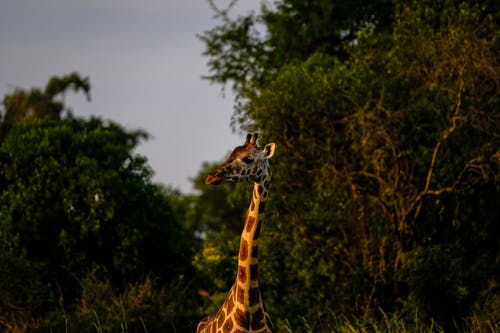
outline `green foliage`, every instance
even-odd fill
[[[460,318],[471,316],[486,303],[485,290],[498,294],[498,256],[500,252],[498,240],[500,160],[498,126],[500,122],[498,49],[500,13],[497,2],[485,1],[398,2],[377,12],[368,4],[357,13],[347,3],[342,11],[334,1],[282,1],[272,10],[264,9],[260,16],[254,14],[247,19],[266,25],[269,34],[261,42],[266,52],[250,66],[245,66],[249,60],[235,42],[216,50],[207,42],[207,54],[215,61],[224,57],[249,70],[244,77],[226,75],[225,68],[211,66],[213,81],[225,84],[234,80],[238,98],[234,120],[244,130],[261,130],[264,141],[276,141],[278,149],[272,167],[274,176],[261,247],[263,293],[272,315],[282,328],[304,328],[301,318],[305,318],[309,331],[327,331],[334,313],[380,322],[381,313],[392,313],[409,322],[415,313],[425,322],[437,321],[442,330],[463,328]],[[252,33],[249,29],[235,31],[230,23],[220,30],[242,40]],[[330,13],[346,14],[347,20],[334,20]],[[207,35],[210,41],[224,42],[220,35]],[[362,11],[366,10],[375,20],[367,20]]]
[[[44,90],[34,88],[29,91],[18,89],[11,94],[4,97],[3,102],[3,110],[0,114],[0,138],[2,138],[12,125],[21,121],[39,119],[48,119],[55,120],[61,119],[61,114],[64,110],[64,104],[62,100],[57,97],[63,97],[67,90],[72,88],[74,92],[82,91],[90,101],[90,84],[88,78],[81,78],[79,74],[75,72],[62,77],[54,77],[49,80]]]
[[[268,31],[268,39],[264,42],[270,46],[270,53],[274,60],[273,64],[279,66],[286,64],[293,60],[304,60],[313,54],[319,52],[332,55],[336,55],[342,58],[346,56],[345,47],[356,39],[357,32],[367,26],[380,30],[387,29],[391,22],[390,18],[393,12],[393,2],[384,0],[356,1],[318,1],[296,0],[275,1],[276,10],[270,10],[264,7],[262,18]]]
[[[75,119],[67,119],[64,121],[20,124],[12,128],[0,147],[2,157],[2,181],[5,185],[1,194],[2,238],[7,248],[17,251],[30,259],[44,261],[49,259],[54,269],[66,269],[70,272],[82,272],[92,261],[112,268],[112,274],[117,277],[126,276],[137,277],[138,272],[154,268],[159,273],[175,272],[178,263],[173,262],[162,268],[154,266],[147,258],[156,253],[170,254],[172,258],[182,259],[182,250],[174,248],[183,244],[174,243],[172,248],[165,247],[168,241],[179,238],[174,232],[180,233],[167,202],[160,191],[149,183],[150,171],[145,164],[145,159],[139,156],[132,156],[131,152],[142,133],[127,133],[115,124],[106,125],[96,119],[86,122]],[[48,241],[52,246],[47,247]]]
[[[393,5],[391,1],[383,0],[357,1],[329,1],[283,0],[270,5],[263,2],[260,15],[250,14],[231,21],[227,10],[217,10],[217,16],[224,22],[198,37],[207,45],[204,54],[209,57],[208,66],[211,73],[207,78],[213,82],[225,84],[231,83],[232,87],[239,97],[243,89],[247,86],[265,82],[266,78],[275,74],[283,65],[296,60],[304,60],[316,52],[320,52],[342,56],[346,55],[345,46],[354,41],[358,30],[366,26],[371,26],[381,30],[385,29],[390,25]],[[266,34],[261,34],[265,27]]]
[[[177,287],[176,296],[182,300],[183,290],[194,272],[190,264],[195,242],[193,238],[180,224],[175,215],[166,192],[160,187],[151,183],[151,171],[144,157],[134,154],[134,150],[141,139],[147,138],[147,134],[141,131],[127,131],[117,124],[94,118],[87,120],[76,118],[68,114],[63,118],[64,105],[56,98],[70,88],[83,89],[88,95],[89,87],[87,80],[73,74],[66,77],[51,79],[44,90],[34,89],[29,92],[19,90],[4,98],[3,136],[0,141],[0,250],[3,259],[2,274],[17,276],[11,281],[0,279],[0,311],[2,315],[0,323],[4,328],[15,327],[23,332],[23,323],[35,320],[28,325],[36,325],[36,318],[42,318],[51,311],[73,312],[76,300],[87,300],[89,289],[78,281],[94,267],[101,267],[104,273],[100,280],[92,280],[95,288],[101,287],[115,298],[139,296],[128,293],[153,292],[153,285],[146,280],[146,286],[134,287],[135,282],[151,275],[159,285]],[[116,315],[119,310],[103,303],[101,308],[94,310],[98,317],[106,310]],[[141,305],[141,317],[145,320],[150,309]],[[15,295],[11,288],[18,285],[23,285]],[[109,329],[117,330],[115,316]],[[77,312],[87,318],[83,308],[77,308]],[[168,306],[181,308],[180,303],[172,303]],[[158,297],[163,301],[165,297],[159,289]],[[143,302],[161,302],[147,298]],[[127,309],[134,304],[120,304]],[[49,110],[53,117],[44,116]],[[22,115],[11,118],[7,115]]]

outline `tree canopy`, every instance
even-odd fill
[[[12,272],[17,282],[0,281],[0,312],[7,316],[16,316],[25,313],[28,317],[47,308],[61,307],[65,309],[71,308],[75,299],[81,296],[83,276],[99,270],[117,288],[124,288],[126,281],[138,281],[151,273],[162,284],[180,283],[183,276],[191,274],[190,264],[193,245],[192,240],[176,218],[163,189],[151,183],[151,170],[145,158],[134,153],[135,146],[148,135],[141,131],[127,131],[118,124],[94,118],[87,120],[76,118],[69,113],[64,114],[65,106],[58,97],[69,89],[82,90],[89,95],[89,81],[74,73],[63,77],[53,77],[43,90],[36,88],[29,91],[18,90],[4,98],[1,122],[2,136],[0,143],[0,245],[3,271]],[[49,286],[31,306],[15,296],[16,291],[9,288],[13,285],[29,282]],[[26,297],[34,298],[32,290],[26,293]]]
[[[376,316],[379,310],[410,316],[416,312],[435,320],[445,327],[454,327],[456,320],[481,309],[495,312],[491,302],[498,302],[498,239],[500,162],[499,113],[500,70],[498,61],[499,39],[499,6],[493,1],[463,1],[356,2],[285,0],[275,3],[274,10],[264,7],[259,15],[253,14],[231,21],[226,14],[224,23],[203,35],[210,72],[208,79],[223,84],[231,84],[238,98],[232,125],[243,130],[261,130],[266,140],[277,142],[278,154],[272,165],[274,177],[263,242],[268,243],[261,251],[268,289],[264,294],[274,316],[300,329],[302,316],[314,331],[324,331],[333,314]],[[265,36],[253,27],[262,23],[266,29]]]

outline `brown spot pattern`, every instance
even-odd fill
[[[249,327],[250,322],[249,321],[249,313],[240,309],[237,309],[234,315],[234,318],[237,325],[245,329],[248,329]]]
[[[247,218],[246,227],[246,231],[249,232],[251,231],[256,220],[255,217],[251,216],[248,216]]]
[[[260,294],[259,289],[258,287],[254,287],[249,290],[249,300],[250,306],[252,306],[258,304],[260,300]]]
[[[252,281],[258,280],[258,265],[256,264],[251,264],[250,267],[250,277]]]
[[[257,258],[258,256],[258,247],[256,244],[254,247],[253,245],[252,256],[253,258]]]
[[[262,329],[265,325],[264,320],[264,314],[261,308],[259,308],[257,312],[253,314],[251,326],[252,331],[253,330],[258,330]]]
[[[232,296],[233,292],[231,290],[231,297],[228,297],[227,302],[226,300],[227,306],[227,311],[229,315],[232,312],[234,305],[233,297]]]
[[[258,221],[257,224],[253,239],[256,240],[258,239],[260,235],[261,223],[262,222]]]
[[[231,333],[232,331],[233,325],[234,327],[233,322],[231,317],[228,317],[222,328],[224,333]]]
[[[197,332],[201,332],[205,327],[206,325],[206,321],[205,319],[198,324]]]
[[[239,266],[238,269],[238,279],[241,283],[245,283],[247,279],[247,274],[246,267],[242,266]]]
[[[243,261],[247,260],[248,256],[248,242],[244,239],[241,240],[241,241],[239,257],[241,261]]]
[[[225,314],[223,310],[219,313],[218,321],[218,323],[217,321],[219,327],[222,327],[223,324],[225,319]]]
[[[237,302],[243,304],[244,302],[244,298],[245,294],[244,289],[238,286],[237,291]]]
[[[260,202],[259,207],[259,214],[262,214],[264,212],[265,206],[265,202]]]

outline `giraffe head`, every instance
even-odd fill
[[[268,159],[272,157],[275,151],[275,143],[270,143],[261,148],[257,146],[258,133],[247,135],[244,145],[236,147],[230,155],[222,164],[209,174],[206,180],[206,184],[219,184],[224,181],[229,182],[239,182],[252,181],[257,183],[261,183],[269,179],[271,175]]]

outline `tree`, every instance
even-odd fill
[[[218,17],[222,20],[221,24],[199,36],[206,46],[204,54],[209,58],[208,65],[210,72],[205,79],[225,85],[230,84],[239,99],[245,99],[245,90],[249,85],[253,90],[266,85],[266,80],[273,77],[282,66],[296,60],[303,61],[316,52],[320,52],[346,58],[346,46],[355,41],[357,32],[364,27],[372,27],[377,31],[387,30],[392,23],[393,2],[385,0],[355,1],[324,1],[294,0],[274,1],[273,5],[262,4],[260,15],[251,14],[233,19],[228,16],[234,2],[226,9],[217,8],[215,1],[208,0]],[[233,127],[245,120],[244,114],[236,111],[233,121]]]
[[[326,39],[331,45],[308,43],[316,34],[308,34],[302,45],[293,44],[299,27],[279,30],[283,37],[275,40],[272,22],[264,18],[278,17],[283,22],[301,22],[302,17],[314,17],[315,11],[290,10],[301,3],[317,8],[328,6],[325,1],[301,2],[282,1],[273,15],[265,12],[260,18],[269,30],[266,59],[282,59],[281,63],[257,61],[254,68],[246,65],[245,54],[234,48],[218,49],[207,43],[207,53],[213,61],[228,59],[250,71],[243,76],[233,75],[209,62],[215,74],[211,79],[220,83],[237,82],[233,85],[240,97],[235,114],[236,123],[243,129],[259,130],[278,146],[278,155],[273,165],[273,188],[266,221],[267,230],[262,239],[263,272],[267,272],[272,297],[267,303],[277,318],[286,318],[296,327],[300,327],[298,317],[304,315],[313,331],[322,331],[332,312],[369,318],[379,310],[409,314],[415,310],[449,328],[460,318],[483,306],[485,292],[498,283],[498,269],[485,263],[495,261],[500,251],[494,235],[498,234],[499,162],[498,126],[500,122],[498,48],[498,4],[488,1],[466,2],[453,1],[397,3],[393,9],[372,23],[353,25],[353,38],[343,43],[332,37]],[[321,32],[339,23],[331,18],[305,25]],[[234,25],[226,24],[226,35],[245,40]],[[289,59],[281,52],[283,45],[291,47]],[[209,35],[208,40],[218,42],[221,35]],[[346,16],[358,17],[351,10]]]
[[[75,297],[79,297],[80,279],[96,267],[101,267],[115,287],[122,288],[126,282],[139,280],[150,273],[162,284],[178,283],[192,274],[191,263],[193,240],[174,215],[165,192],[151,181],[152,172],[145,158],[134,153],[134,148],[148,135],[141,131],[127,131],[117,124],[94,118],[87,120],[76,118],[69,114],[63,116],[64,105],[56,98],[70,87],[83,87],[88,94],[88,82],[73,74],[67,77],[51,79],[43,92],[37,89],[27,92],[19,90],[4,98],[4,111],[1,125],[5,130],[0,145],[0,249],[21,260],[43,268],[39,282],[48,287],[50,299],[45,300],[45,309],[60,306],[70,306]],[[66,303],[58,304],[62,298]]]
[[[60,120],[64,109],[63,99],[58,98],[64,96],[67,90],[71,88],[75,92],[82,91],[90,101],[90,84],[88,78],[81,78],[78,73],[74,72],[62,77],[54,77],[49,80],[44,90],[34,88],[28,91],[17,89],[11,94],[4,97],[3,102],[3,110],[0,114],[1,125],[0,129],[0,133],[3,137],[8,130],[14,124],[26,120],[42,119],[51,120]]]

